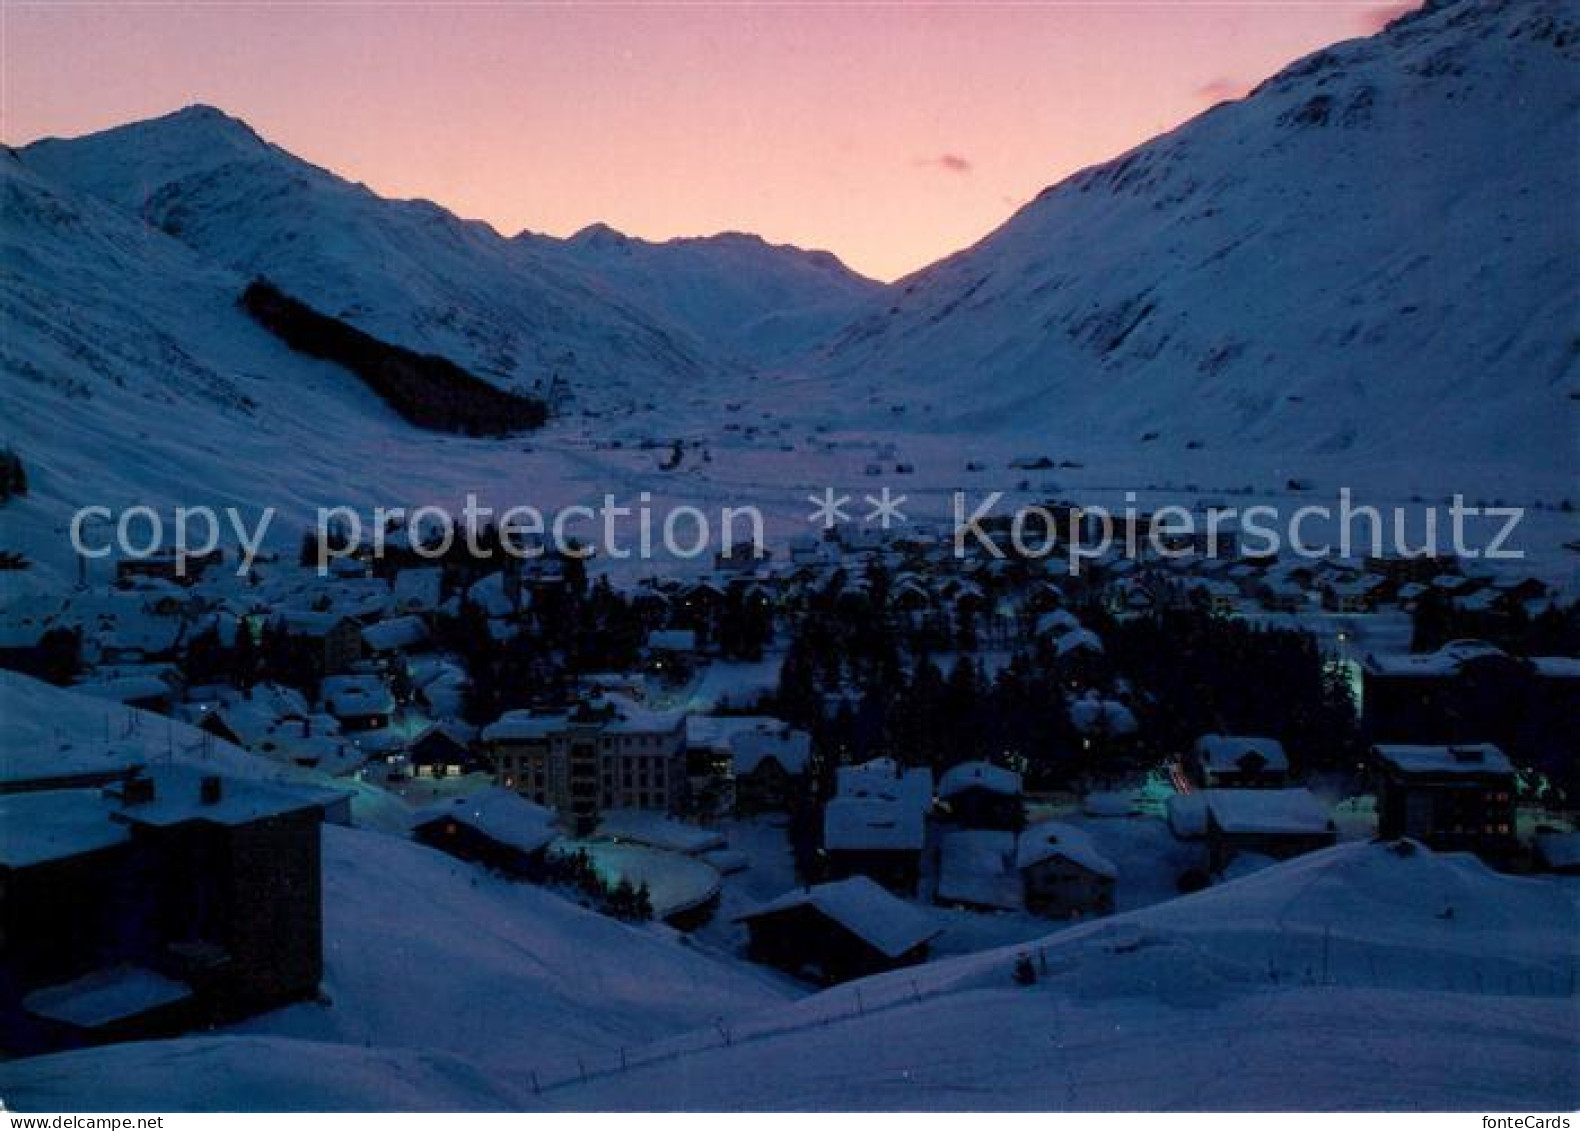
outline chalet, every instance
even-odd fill
[[[1301,587],[1288,580],[1273,578],[1262,581],[1256,589],[1256,594],[1263,608],[1269,611],[1293,613],[1301,610],[1306,603],[1306,593]]]
[[[472,584],[466,591],[467,600],[482,611],[491,620],[506,620],[518,616],[523,610],[526,604],[519,573],[513,569],[487,574]]]
[[[1366,572],[1382,577],[1396,586],[1412,582],[1426,583],[1433,577],[1442,573],[1444,569],[1453,559],[1435,555],[1414,555],[1390,554],[1367,557],[1364,564]]]
[[[954,821],[964,827],[1014,831],[1024,823],[1023,789],[1021,775],[1010,770],[980,761],[970,761],[953,766],[941,776],[938,787],[938,800]]]
[[[1234,857],[1244,851],[1281,860],[1335,844],[1337,831],[1325,808],[1306,788],[1250,789],[1227,788],[1203,790],[1206,822],[1205,831],[1209,868],[1220,873]]]
[[[811,765],[811,738],[807,732],[782,726],[777,728],[760,727],[736,732],[730,737],[731,771],[735,786],[735,806],[738,813],[747,814],[787,808],[797,793]]]
[[[1356,578],[1332,578],[1322,584],[1321,593],[1323,607],[1328,611],[1357,614],[1374,612],[1378,605],[1383,584],[1382,579],[1374,576],[1364,576]]]
[[[518,879],[536,880],[543,877],[548,847],[559,835],[553,811],[528,801],[512,790],[495,787],[473,796],[449,798],[419,811],[414,817],[411,832],[414,840],[466,861],[477,863]]]
[[[80,636],[73,626],[61,623],[60,614],[65,610],[65,602],[58,598],[35,595],[10,603],[0,614],[0,668],[20,671],[52,682],[70,674],[76,668],[81,648]]]
[[[294,609],[283,609],[276,615],[275,624],[293,636],[304,637],[314,642],[314,665],[320,674],[328,675],[347,671],[360,658],[362,648],[361,625],[351,617],[334,613]]]
[[[392,588],[392,598],[394,610],[402,614],[434,612],[440,606],[443,583],[443,571],[439,566],[402,569],[395,576]]]
[[[831,872],[839,876],[867,875],[896,891],[913,892],[919,879],[921,858],[926,845],[927,816],[932,804],[932,775],[927,769],[904,769],[890,759],[878,759],[866,764],[838,769],[836,794],[824,808],[823,849]]]
[[[1377,795],[1379,835],[1385,838],[1410,837],[1441,851],[1469,850],[1495,861],[1506,858],[1515,845],[1515,773],[1513,765],[1498,747],[1484,743],[1460,745],[1417,745],[1385,744],[1372,747],[1372,759]]]
[[[683,679],[692,670],[699,653],[697,633],[690,629],[662,629],[649,633],[645,644],[649,663],[654,671],[672,679]]]
[[[0,796],[0,891],[0,1044],[13,1056],[118,1040],[150,1038],[221,1023],[315,995],[323,967],[319,830],[325,801],[313,793],[272,784],[224,778],[181,767],[160,767],[104,788],[37,791]]]
[[[1093,693],[1070,702],[1069,713],[1071,724],[1079,735],[1084,748],[1111,755],[1125,753],[1132,747],[1139,732],[1139,723],[1131,709],[1120,701],[1100,698]]]
[[[941,931],[926,915],[865,877],[856,876],[838,882],[822,884],[789,893],[737,917],[750,931],[748,954],[754,960],[830,984],[926,961],[930,943]]]
[[[375,657],[385,657],[414,651],[427,644],[429,637],[427,625],[419,616],[409,614],[374,623],[360,630],[364,654]]]
[[[1045,820],[1021,831],[1016,843],[1015,866],[1022,880],[1026,909],[1045,915],[1064,918],[1112,912],[1118,871],[1114,864],[1097,849],[1085,831],[1063,822]]]
[[[1288,758],[1280,742],[1273,738],[1209,734],[1201,736],[1185,759],[1186,772],[1196,784],[1204,788],[1275,788],[1285,785],[1289,770]]]
[[[413,776],[420,778],[454,778],[473,773],[489,772],[489,763],[473,746],[474,729],[460,722],[444,721],[430,725],[406,746],[406,757]]]
[[[944,834],[939,845],[937,879],[934,890],[934,901],[941,905],[981,911],[1020,911],[1023,907],[1022,885],[1014,864],[1016,838],[1014,832],[992,829],[962,829]]]
[[[324,679],[321,686],[321,698],[324,708],[346,732],[363,732],[381,730],[388,726],[395,712],[394,698],[381,677],[374,675],[336,675]]]

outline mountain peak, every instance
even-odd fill
[[[574,246],[597,249],[605,249],[623,247],[631,243],[632,238],[603,222],[593,222],[573,234],[567,242]]]

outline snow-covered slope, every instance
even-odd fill
[[[735,1029],[730,1044],[667,1053],[638,1069],[567,1081],[544,1096],[560,1107],[633,1107],[644,1096],[676,1109],[829,1108],[886,1109],[1483,1109],[1523,1103],[1568,1109],[1580,1099],[1573,1076],[1580,1012],[1572,978],[1580,952],[1575,888],[1562,882],[1497,876],[1471,857],[1356,843],[1310,855],[1206,892],[1050,936],[1040,943],[957,959],[842,986]],[[1039,974],[1035,986],[1015,985],[1012,968],[1024,953]]]
[[[784,1002],[785,992],[759,970],[702,954],[665,927],[630,927],[536,887],[507,881],[430,849],[377,833],[326,827],[324,833],[326,1005],[301,1005],[246,1023],[242,1031],[363,1045],[421,1048],[455,1054],[509,1076],[531,1059],[612,1052]]]
[[[215,1085],[171,1067],[191,1059],[245,1068],[224,1094],[233,1106],[267,1106],[276,1088],[299,1084],[304,1049],[348,1062],[345,1092],[306,1091],[327,1104],[378,1107],[417,1104],[426,1088],[437,1106],[466,1083],[494,1102],[544,1108],[737,1110],[746,1109],[1569,1109],[1580,1099],[1573,1076],[1580,1011],[1573,985],[1579,922],[1573,885],[1562,880],[1499,877],[1472,858],[1356,843],[1317,853],[1194,896],[1056,933],[1039,942],[903,970],[741,1016],[738,1012],[640,1047],[593,1046],[568,1056],[582,1035],[546,1036],[540,1026],[562,1008],[560,997],[534,998],[538,959],[569,963],[571,992],[596,997],[639,1032],[653,1005],[631,991],[654,957],[611,924],[621,963],[559,951],[545,937],[575,938],[563,915],[515,921],[498,891],[463,892],[416,852],[371,851],[375,838],[339,833],[328,840],[330,859],[365,881],[339,918],[365,920],[385,897],[416,919],[383,945],[330,919],[331,940],[361,945],[369,984],[401,954],[433,970],[400,969],[422,983],[381,996],[383,1012],[410,1011],[395,1025],[375,1007],[369,1039],[410,1038],[424,1053],[360,1052],[278,1039],[290,1011],[257,1023],[276,1037],[202,1038],[37,1059],[0,1067],[0,1089],[17,1108],[72,1109],[83,1079],[124,1109],[203,1106]],[[368,890],[384,869],[405,870],[441,893],[437,905]],[[370,1004],[347,979],[348,958],[331,958],[332,1009],[354,1014]],[[526,984],[515,991],[488,960],[474,981],[463,972],[481,952],[512,957]],[[484,928],[464,944],[441,924],[458,909],[481,914]],[[1031,955],[1037,983],[1018,986],[1011,973],[1021,954]],[[448,1057],[469,1045],[483,1082]],[[441,1026],[426,1032],[413,1028],[417,1012]],[[715,995],[695,1002],[699,1016],[720,1004]],[[481,996],[485,984],[508,998],[496,1004]],[[513,1004],[522,1011],[515,1027],[502,1023]],[[750,1001],[727,985],[713,993]]]
[[[632,309],[591,290],[587,281],[504,239],[485,224],[463,221],[430,202],[390,202],[265,142],[245,124],[209,107],[196,107],[78,139],[40,141],[21,150],[22,162],[40,173],[120,207],[244,276],[265,275],[295,296],[396,343],[443,355],[509,387],[547,392],[556,375],[593,401],[616,395],[632,380],[697,380],[707,369],[697,351]]]
[[[244,314],[235,301],[248,279],[121,209],[43,176],[8,150],[0,152],[0,440],[20,451],[29,471],[30,496],[6,504],[0,546],[26,552],[57,584],[74,570],[66,525],[75,507],[153,505],[168,519],[170,505],[239,507],[254,526],[265,506],[279,509],[267,539],[275,550],[290,548],[319,505],[412,505],[433,500],[458,509],[467,490],[548,507],[563,505],[577,472],[565,451],[526,451],[516,444],[439,435],[407,425],[345,369],[295,354]]]
[[[1238,102],[1220,105],[1169,134],[1052,187],[979,244],[901,282],[893,306],[842,333],[815,368],[826,377],[827,404],[903,405],[924,427],[1033,438],[1043,447],[1091,459],[1146,443],[1144,461],[1201,472],[1258,452],[1461,473],[1498,463],[1572,476],[1580,423],[1580,374],[1575,312],[1580,302],[1580,161],[1580,10],[1561,0],[1478,0],[1430,5],[1372,38],[1342,43],[1298,61]]]
[[[442,354],[507,387],[543,393],[565,389],[586,407],[621,404],[717,378],[738,367],[740,350],[759,339],[782,350],[852,318],[875,285],[852,274],[829,255],[772,247],[751,237],[725,236],[652,245],[596,228],[566,241],[526,233],[508,240],[485,223],[463,220],[431,202],[387,200],[266,142],[244,123],[210,107],[194,106],[169,115],[70,140],[48,139],[23,148],[21,160],[42,174],[117,205],[244,276],[266,275],[288,292],[398,344]]]

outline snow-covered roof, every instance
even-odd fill
[[[1536,834],[1535,845],[1538,854],[1548,867],[1555,869],[1570,870],[1580,868],[1580,832],[1548,832]]]
[[[1019,797],[1023,791],[1021,775],[1011,770],[982,761],[969,761],[953,766],[942,775],[938,787],[939,797],[946,799],[970,789],[981,789],[1006,796]]]
[[[1438,678],[1455,675],[1464,663],[1470,660],[1491,656],[1504,656],[1504,651],[1484,641],[1468,640],[1455,640],[1430,653],[1367,654],[1363,662],[1364,667],[1374,674],[1401,677]]]
[[[482,738],[486,741],[530,741],[541,740],[564,729],[567,724],[564,714],[543,715],[524,709],[506,711],[500,718],[483,729]]]
[[[1308,789],[1210,789],[1201,792],[1210,821],[1224,832],[1248,834],[1294,834],[1321,833],[1333,829],[1327,810]]]
[[[1075,651],[1082,650],[1100,653],[1105,650],[1102,642],[1095,632],[1085,628],[1076,628],[1056,638],[1054,645],[1055,652],[1062,657]]]
[[[1404,773],[1421,774],[1512,774],[1515,768],[1501,749],[1490,743],[1476,744],[1440,745],[1385,744],[1374,746],[1376,756]]]
[[[840,795],[828,802],[824,812],[824,848],[833,851],[890,850],[899,851],[921,851],[925,845],[926,833],[925,807],[893,797],[865,795],[861,796]]]
[[[727,839],[719,832],[682,822],[653,811],[644,810],[620,809],[605,812],[597,830],[599,836],[641,844],[687,855],[695,855],[724,847]]]
[[[1231,772],[1243,768],[1243,762],[1252,756],[1261,758],[1265,770],[1279,772],[1288,771],[1288,758],[1279,740],[1268,737],[1208,734],[1199,737],[1194,748],[1196,756],[1203,767],[1213,773]]]
[[[329,798],[344,795],[332,790],[309,789],[273,782],[205,774],[186,765],[150,767],[142,776],[153,781],[153,795],[150,800],[132,803],[121,802],[118,811],[119,819],[135,824],[163,827],[195,819],[215,824],[239,825],[309,809],[322,809]],[[218,777],[219,795],[212,801],[204,801],[202,782],[209,777]],[[112,785],[106,792],[112,797],[120,798],[122,792]]]
[[[428,639],[427,625],[416,615],[407,615],[375,623],[362,629],[362,639],[365,646],[373,652],[384,652],[410,648],[423,643]]]
[[[281,624],[290,634],[311,637],[324,637],[348,619],[344,614],[303,609],[279,609],[275,616],[276,623]]]
[[[18,869],[116,846],[129,840],[129,829],[112,819],[115,805],[97,789],[63,789],[0,795],[0,867]]]
[[[81,683],[72,686],[71,690],[77,693],[116,702],[127,703],[170,697],[172,693],[171,685],[158,678],[151,676],[129,676]]]
[[[1113,735],[1122,736],[1134,734],[1140,727],[1134,715],[1126,705],[1118,701],[1093,698],[1083,698],[1071,703],[1069,710],[1071,723],[1079,733],[1086,734],[1102,729]]]
[[[1539,656],[1530,658],[1531,663],[1539,675],[1555,679],[1580,679],[1580,657],[1562,656]]]
[[[396,604],[403,608],[434,608],[439,604],[443,572],[440,566],[402,569],[394,576],[393,593]]]
[[[942,931],[932,919],[913,905],[896,897],[866,876],[856,876],[841,881],[813,886],[809,889],[790,892],[737,917],[737,921],[747,921],[802,907],[812,907],[888,957],[896,959],[935,937]]]
[[[902,799],[909,805],[923,809],[931,805],[933,786],[932,772],[924,767],[907,769],[891,758],[881,757],[857,765],[839,767],[836,773],[837,796],[858,798],[867,797]]]
[[[185,983],[140,966],[120,965],[107,969],[97,970],[69,982],[35,990],[24,998],[23,1007],[34,1016],[86,1029],[93,1029],[189,998],[194,990]]]
[[[697,647],[697,640],[695,631],[688,629],[666,629],[649,632],[646,643],[647,648],[654,651],[693,652]]]
[[[1206,828],[1206,812],[1205,799],[1200,792],[1185,794],[1175,794],[1168,797],[1164,806],[1167,823],[1175,836],[1181,839],[1195,839],[1204,835]]]
[[[1035,625],[1035,634],[1039,636],[1060,635],[1082,627],[1078,618],[1067,610],[1059,609],[1047,613],[1039,617]]]
[[[340,675],[324,678],[321,688],[321,698],[327,710],[337,717],[343,718],[393,713],[395,705],[392,694],[381,678],[374,675]]]
[[[729,739],[733,771],[737,776],[754,772],[766,759],[774,759],[788,774],[800,774],[806,771],[811,757],[811,737],[806,731],[786,727],[775,729],[753,729],[737,731]]]
[[[1058,821],[1044,821],[1029,827],[1020,832],[1015,851],[1015,865],[1017,869],[1025,869],[1056,858],[1063,859],[1097,875],[1117,880],[1118,868],[1097,849],[1088,833],[1073,825]]]
[[[605,730],[614,733],[635,733],[639,734],[666,733],[680,730],[684,721],[684,714],[677,710],[657,710],[646,706],[626,696],[610,692],[595,697],[587,704],[593,711],[611,711],[611,717],[605,725]]]
[[[471,828],[495,842],[529,854],[543,849],[560,835],[554,825],[555,813],[528,800],[511,790],[495,787],[470,796],[448,798],[420,810],[413,816],[412,827],[417,828],[439,821],[451,820]]]
[[[771,731],[788,729],[788,724],[779,719],[765,715],[741,716],[706,715],[695,714],[685,716],[686,743],[691,748],[708,749],[727,755],[731,750],[734,736],[743,732],[761,729]]]
[[[496,572],[484,576],[468,588],[467,595],[472,602],[477,605],[490,617],[507,617],[515,611],[515,606],[506,591],[504,572]],[[522,593],[523,603],[526,595]]]
[[[1012,866],[1015,850],[1015,834],[1003,831],[973,829],[953,832],[943,838],[940,847],[939,872],[935,893],[940,901],[1017,911],[1023,904],[1021,877]]]

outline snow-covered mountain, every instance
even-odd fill
[[[879,308],[887,288],[850,271],[832,253],[772,245],[755,235],[739,233],[651,242],[627,236],[597,223],[560,242],[522,234],[518,240],[534,239],[559,250],[621,292],[645,303],[649,309],[687,328],[695,337],[757,362],[785,358],[838,330],[871,307]]]
[[[1217,468],[1250,453],[1271,451],[1356,464],[1376,460],[1455,473],[1506,461],[1534,471],[1574,466],[1580,375],[1575,312],[1580,306],[1580,160],[1580,9],[1562,1],[1450,2],[1403,17],[1375,37],[1338,44],[1295,63],[1237,102],[1221,104],[1165,136],[1050,188],[982,242],[901,282],[892,305],[840,334],[817,363],[827,405],[869,403],[937,428],[982,434],[1020,433],[1041,446],[1088,459],[1139,446],[1169,468]]]
[[[244,123],[208,106],[193,106],[170,115],[71,140],[45,139],[19,151],[24,164],[46,178],[102,199],[187,244],[211,261],[247,276],[264,275],[295,296],[395,343],[444,355],[510,388],[547,393],[559,383],[585,405],[604,407],[709,380],[740,366],[739,348],[760,337],[780,349],[827,331],[853,316],[877,285],[850,272],[828,253],[808,253],[733,235],[655,245],[590,231],[566,241],[524,233],[513,239],[426,201],[390,201],[270,144]]]
[[[1388,492],[1557,499],[1572,494],[1580,404],[1580,225],[1573,204],[1580,196],[1580,15],[1556,0],[1435,4],[1375,36],[1326,49],[1163,137],[1052,188],[981,243],[889,288],[856,277],[831,258],[735,235],[652,244],[596,226],[570,238],[502,234],[423,202],[388,201],[265,142],[241,122],[201,107],[79,139],[39,142],[1,158],[0,439],[22,447],[35,497],[7,508],[7,542],[40,557],[72,508],[83,503],[456,504],[474,487],[550,507],[618,491],[751,501],[800,521],[806,494],[860,476],[872,452],[893,448],[914,470],[906,489],[945,496],[970,460],[1003,471],[1006,456],[1033,453],[1086,466],[1058,474],[1071,491],[1182,484],[1274,494],[1295,477]],[[509,388],[569,391],[571,409],[529,443],[466,441],[411,429],[341,369],[292,354],[235,309],[236,295],[259,272],[317,307],[396,343],[441,354]],[[706,441],[710,455],[666,475],[640,441]]]

